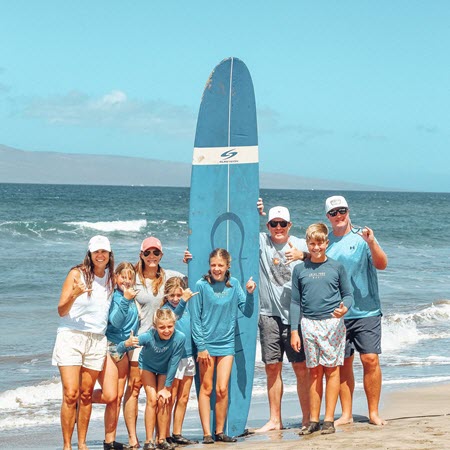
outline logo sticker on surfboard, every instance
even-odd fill
[[[234,164],[245,164],[258,163],[258,146],[239,146],[235,147],[198,147],[194,148],[192,165],[211,165]]]

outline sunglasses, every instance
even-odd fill
[[[338,213],[342,215],[346,214],[348,212],[348,208],[342,207],[343,208],[334,209],[329,211],[328,213],[331,217],[335,217]]]
[[[288,222],[283,220],[283,221],[270,220],[269,223],[270,227],[275,228],[276,228],[279,224],[281,228],[286,228],[288,224]]]
[[[143,251],[143,253],[144,257],[148,257],[151,253],[152,254],[157,257],[161,255],[163,253],[159,250],[158,249],[154,250],[149,250]]]

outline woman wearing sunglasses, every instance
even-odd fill
[[[152,325],[154,314],[159,307],[164,297],[164,287],[166,280],[172,277],[177,276],[181,278],[186,278],[183,274],[179,272],[171,270],[166,270],[161,267],[160,262],[163,256],[163,251],[161,241],[154,237],[148,237],[142,242],[139,260],[136,264],[136,289],[138,292],[135,298],[139,310],[140,324],[138,336],[150,329]],[[136,432],[136,426],[138,411],[138,399],[140,391],[142,385],[138,363],[140,348],[137,348],[129,353],[130,367],[127,387],[124,400],[124,416],[129,436],[129,445],[133,448],[139,448],[139,444]]]

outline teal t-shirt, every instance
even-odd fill
[[[342,263],[346,269],[350,282],[354,299],[353,305],[345,316],[345,319],[354,319],[378,316],[382,315],[381,308],[378,285],[377,271],[373,264],[371,253],[368,245],[360,235],[350,232],[343,236],[337,237],[331,232],[329,235],[329,245],[326,252],[328,256]]]

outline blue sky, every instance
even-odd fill
[[[236,56],[246,63],[252,75],[257,103],[261,170],[419,191],[450,191],[450,3],[446,0],[255,1],[251,0],[204,1],[146,0],[120,1],[0,0],[0,144],[27,150],[135,156],[187,162],[191,162],[197,112],[204,85],[212,69],[225,57]]]

